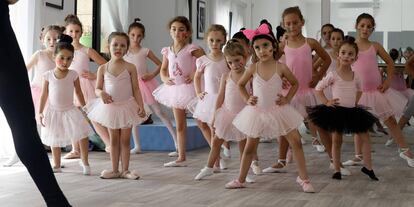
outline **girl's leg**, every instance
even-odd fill
[[[186,130],[187,126],[185,114],[185,110],[181,109],[173,108],[173,111],[176,123],[177,138],[178,144],[178,151],[179,155],[177,159],[176,158],[176,162],[182,162],[186,160]]]
[[[63,157],[65,159],[75,159],[80,158],[80,150],[79,141],[77,140],[72,140],[72,145],[71,143],[72,148],[71,152],[70,152]]]
[[[289,147],[289,142],[287,141],[285,136],[281,136],[279,139],[279,158],[277,163],[271,166],[273,167],[270,168],[274,168],[279,169],[285,167],[286,163],[286,157]]]
[[[314,188],[313,187],[310,183],[306,168],[306,163],[303,150],[301,141],[301,137],[297,129],[289,132],[286,136],[287,140],[288,140],[290,145],[292,148],[293,153],[297,163],[298,173],[299,171],[299,176],[297,177],[296,182],[301,185],[304,192],[311,193],[315,192]]]
[[[247,139],[244,139],[240,141],[239,144],[239,149],[240,156],[239,158],[241,163],[242,156],[244,152],[245,147],[247,142]],[[253,158],[254,160],[254,155]],[[256,155],[257,157],[257,154]]]
[[[59,147],[51,147],[52,154],[54,166],[53,167],[54,170],[57,169],[61,168],[61,148]]]
[[[340,171],[341,165],[341,151],[343,136],[342,138],[342,133],[333,132],[332,135],[333,142],[332,143],[332,154],[334,169],[335,173],[334,174],[332,177],[334,179],[341,179],[341,169]]]
[[[352,159],[344,162],[343,165],[348,166],[361,165],[362,163],[363,158],[362,153],[362,141],[361,137],[357,134],[355,134],[354,137],[354,141],[355,157]]]
[[[213,168],[215,162],[219,159],[220,155],[221,145],[223,144],[224,140],[219,138],[216,136],[214,136],[212,140],[211,150],[210,151],[207,164],[207,167],[212,168]]]
[[[243,153],[241,162],[239,176],[238,180],[240,183],[244,183],[250,167],[252,160],[254,154],[257,154],[257,149],[260,139],[258,138],[247,138],[247,141],[246,146]]]
[[[102,140],[106,146],[105,151],[109,153],[110,149],[110,138],[108,129],[100,124],[92,121],[93,122],[91,122],[95,130]]]
[[[130,142],[131,128],[127,128],[129,129],[120,129],[120,150],[122,166],[122,172],[125,172],[129,170],[130,152]]]
[[[360,136],[362,140],[363,144],[363,153],[364,163],[364,167],[361,168],[361,172],[362,172],[367,175],[373,180],[377,181],[379,180],[376,176],[372,168],[371,149],[371,145],[369,133],[360,133]]]
[[[177,151],[178,145],[176,132],[174,129],[171,121],[166,114],[162,111],[160,106],[159,103],[155,102],[154,104],[150,105],[149,105],[152,110],[157,115],[167,128],[169,132],[173,139],[176,149]]]
[[[318,130],[319,136],[323,145],[324,145],[327,150],[325,150],[331,160],[332,158],[332,141],[331,134],[327,131],[323,129],[318,127]]]
[[[90,175],[90,170],[88,158],[89,148],[89,142],[88,137],[82,138],[84,139],[79,140],[80,147],[80,151],[82,162],[83,174],[86,175]]]
[[[197,120],[197,124],[201,131],[205,139],[208,143],[211,148],[211,130],[208,124],[199,120]]]
[[[299,176],[302,180],[308,180],[308,175],[307,175],[305,159],[303,150],[300,138],[301,137],[298,131],[297,130],[293,130],[287,134],[286,137],[287,140],[292,148],[292,149],[297,165]]]
[[[112,172],[115,173],[119,173],[119,167],[120,149],[120,129],[109,129],[110,141],[110,146],[111,148],[110,155],[112,167]]]
[[[398,144],[401,151],[400,155],[403,159],[407,160],[408,164],[410,167],[414,167],[414,161],[413,159],[414,157],[412,153],[409,149],[409,147],[405,140],[405,138],[403,135],[401,130],[398,126],[394,117],[393,116],[389,118],[383,123],[389,128],[392,137],[394,138],[397,144]]]
[[[138,126],[134,126],[133,128],[132,126],[132,133],[134,144],[134,148],[130,150],[130,153],[133,154],[138,154],[142,152],[141,150],[140,141],[139,133],[138,128],[139,128]]]

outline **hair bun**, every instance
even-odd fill
[[[72,14],[70,14],[66,16],[64,20],[66,22],[75,21],[79,21],[79,19],[76,15]]]
[[[344,41],[351,43],[355,43],[355,39],[356,40],[353,36],[347,35],[346,35],[344,39]]]
[[[135,23],[140,22],[141,22],[141,19],[139,18],[134,18],[134,22],[137,22]]]
[[[243,31],[247,29],[244,27],[242,27],[242,29],[241,27],[239,31]]]
[[[263,24],[269,24],[269,23],[267,19],[263,19],[260,21],[260,25]]]
[[[61,43],[66,43],[71,44],[73,40],[72,37],[69,36],[64,34],[61,34],[60,36],[59,34],[58,41],[56,42]]]

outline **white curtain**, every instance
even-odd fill
[[[127,32],[128,27],[130,23],[129,20],[129,0],[102,0],[101,3],[101,46],[107,44],[107,38],[111,32],[117,31],[122,32]]]

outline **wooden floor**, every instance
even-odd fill
[[[193,181],[194,177],[205,164],[208,153],[208,149],[192,151],[188,153],[189,167],[181,168],[163,168],[162,163],[171,160],[165,152],[150,152],[138,155],[133,155],[131,159],[131,169],[137,169],[141,174],[141,179],[136,181],[126,180],[102,180],[98,176],[102,169],[110,168],[109,155],[102,152],[91,152],[90,160],[93,176],[82,176],[77,160],[71,161],[65,161],[64,173],[56,175],[62,189],[73,206],[108,206],[113,207],[142,206],[173,206],[188,207],[223,206],[229,207],[252,206],[315,207],[363,206],[384,207],[394,206],[409,207],[414,206],[414,169],[408,167],[404,161],[398,157],[396,146],[388,147],[383,146],[385,137],[372,138],[375,143],[373,147],[374,169],[380,181],[376,182],[370,180],[360,172],[360,167],[353,167],[349,168],[353,174],[338,181],[331,179],[332,171],[328,168],[329,162],[326,155],[316,152],[309,143],[304,146],[308,170],[312,182],[318,193],[308,194],[302,192],[300,187],[295,183],[296,171],[295,164],[289,164],[287,173],[261,175],[256,177],[257,183],[249,184],[246,189],[236,190],[228,190],[224,188],[224,184],[237,176],[239,154],[233,144],[232,157],[228,170],[214,175],[202,181]],[[4,207],[39,206],[44,206],[41,196],[22,165],[18,163],[15,167],[7,168],[0,167],[0,206]],[[264,169],[276,160],[277,143],[261,143],[259,147],[260,164]],[[347,137],[343,147],[343,160],[353,157],[353,145]],[[407,132],[411,143],[414,134],[414,130],[410,128]]]

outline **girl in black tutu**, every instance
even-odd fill
[[[373,125],[377,119],[363,107],[357,105],[362,93],[360,85],[361,85],[360,78],[351,70],[351,65],[356,60],[358,52],[358,47],[354,42],[348,41],[344,41],[339,48],[337,69],[330,72],[320,81],[316,87],[316,93],[323,105],[314,106],[307,109],[311,121],[317,126],[330,132],[333,140],[332,151],[333,161],[335,172],[332,178],[337,179],[341,179],[340,166],[340,156],[342,141],[342,133],[355,133],[363,138],[363,149],[364,167],[360,170],[374,180],[378,180],[372,169],[370,137],[368,131]],[[328,100],[323,91],[327,87],[332,87],[332,99]]]

